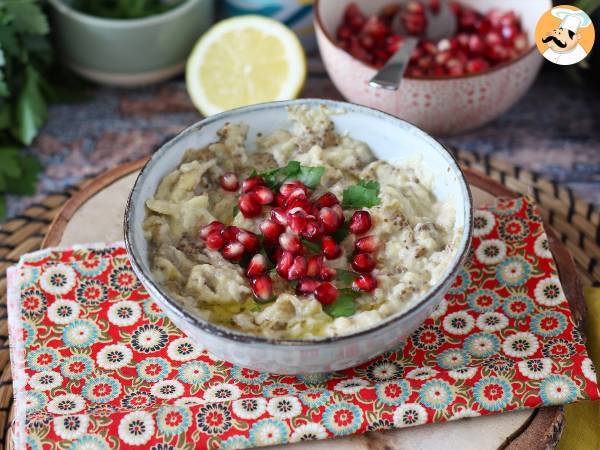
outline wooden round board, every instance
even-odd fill
[[[551,407],[461,420],[447,423],[428,425],[386,432],[373,432],[346,438],[310,443],[296,444],[290,447],[300,450],[326,449],[339,450],[399,450],[439,448],[463,450],[478,450],[503,448],[518,449],[538,449],[553,448],[558,441],[564,425],[564,415],[561,407]],[[41,247],[60,246],[99,242],[108,243],[123,240],[123,217],[127,198],[139,171],[146,161],[136,161],[119,166],[96,179],[68,201],[52,222]],[[584,301],[575,266],[568,251],[552,231],[546,226],[552,251],[555,257],[562,282],[576,322],[580,323],[585,313]],[[496,197],[519,195],[480,172],[465,168],[465,173],[472,190],[475,206],[491,203]]]

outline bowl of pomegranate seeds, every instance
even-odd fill
[[[316,0],[315,6],[315,26],[320,52],[328,73],[338,89],[349,101],[379,109],[406,120],[435,135],[452,135],[476,128],[496,118],[516,103],[528,90],[536,77],[543,60],[535,48],[534,33],[537,19],[552,6],[551,0],[505,1],[461,0],[450,4],[458,22],[455,36],[435,43],[422,39],[412,54],[404,79],[397,91],[388,91],[369,86],[368,81],[402,45],[405,38],[394,31],[399,20],[408,34],[419,37],[423,35],[427,25],[426,8],[433,14],[439,5],[438,0],[368,0],[358,1],[342,0],[334,2]]]
[[[358,364],[398,344],[431,314],[454,279],[469,246],[472,224],[472,202],[465,179],[455,160],[443,146],[421,130],[393,116],[366,107],[339,102],[307,99],[254,105],[212,116],[184,131],[157,151],[141,172],[130,195],[125,220],[126,245],[134,268],[146,288],[167,314],[183,330],[218,356],[241,366],[278,373],[310,373],[337,370]]]

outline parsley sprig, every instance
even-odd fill
[[[321,178],[325,171],[325,168],[321,166],[315,167],[303,166],[299,161],[289,161],[286,166],[274,169],[258,174],[264,179],[265,183],[270,189],[275,190],[279,188],[283,184],[290,181],[297,180],[301,181],[309,188],[314,189],[320,182]]]
[[[380,204],[379,194],[380,190],[380,184],[376,181],[369,181],[361,180],[358,184],[350,186],[343,191],[343,195],[342,206],[345,208],[368,208]]]

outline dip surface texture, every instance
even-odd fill
[[[441,279],[456,250],[461,232],[455,230],[455,211],[449,203],[439,201],[432,191],[432,175],[427,173],[424,161],[412,161],[396,166],[376,158],[365,143],[352,139],[350,134],[338,134],[330,117],[331,112],[323,108],[298,107],[288,110],[291,126],[268,135],[248,136],[248,128],[244,123],[228,124],[219,131],[218,141],[204,148],[188,150],[178,168],[163,178],[154,196],[146,202],[147,212],[143,227],[149,246],[153,274],[170,295],[186,308],[195,309],[206,321],[250,334],[274,338],[311,339],[348,334],[370,327],[416,303],[427,290]],[[270,217],[271,206],[264,206],[258,217],[246,218],[237,207],[240,193],[223,190],[221,183],[223,173],[235,173],[241,182],[253,174],[285,166],[295,160],[304,166],[325,168],[319,183],[310,193],[312,199],[330,191],[341,200],[346,188],[371,179],[379,183],[379,204],[368,208],[343,209],[347,224],[356,210],[369,211],[372,222],[368,236],[375,236],[380,245],[374,256],[376,265],[371,274],[376,279],[377,287],[370,292],[354,291],[352,314],[335,315],[312,294],[297,294],[297,283],[286,280],[270,269],[274,296],[267,302],[256,300],[243,263],[225,259],[221,252],[209,249],[198,236],[201,229],[214,221],[239,227],[261,236],[260,224]],[[325,260],[324,265],[345,274],[354,276],[350,262],[355,251],[355,241],[362,237],[350,233],[338,243],[342,250],[339,257]],[[336,276],[330,283],[349,291],[352,285]]]

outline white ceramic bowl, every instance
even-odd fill
[[[133,268],[150,294],[176,325],[212,353],[223,359],[242,366],[274,373],[291,374],[328,372],[358,365],[398,345],[431,314],[451,284],[469,248],[472,226],[472,201],[467,183],[456,161],[442,145],[422,131],[410,124],[387,114],[366,107],[340,102],[311,99],[305,99],[261,104],[236,109],[212,116],[188,128],[160,148],[141,171],[131,192],[125,215],[125,240]],[[374,327],[347,335],[316,340],[286,340],[253,336],[209,323],[192,310],[184,309],[155,281],[150,268],[148,245],[144,237],[142,227],[146,212],[145,201],[153,196],[161,179],[179,165],[185,151],[191,148],[201,148],[217,140],[217,131],[227,122],[249,124],[249,147],[257,133],[269,133],[279,128],[286,128],[290,125],[286,108],[294,105],[325,106],[345,111],[332,117],[338,133],[349,132],[352,137],[366,142],[378,158],[394,163],[421,154],[425,165],[434,175],[434,190],[438,198],[452,202],[456,212],[456,233],[461,233],[460,243],[443,277],[411,307],[384,320]]]
[[[524,28],[528,34],[531,48],[520,57],[482,73],[455,77],[425,78],[405,77],[398,91],[388,91],[371,87],[367,84],[377,70],[350,55],[335,42],[334,38],[347,4],[355,1],[366,14],[374,14],[387,4],[404,0],[344,0],[330,1],[316,0],[314,8],[316,34],[321,55],[329,75],[338,89],[349,101],[379,109],[406,120],[435,135],[451,135],[474,129],[496,118],[515,104],[528,90],[535,79],[543,60],[536,48],[534,35],[536,24],[541,15],[552,7],[552,0],[458,0],[462,3],[482,12],[495,8],[502,10],[514,10],[521,18]]]

